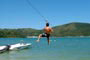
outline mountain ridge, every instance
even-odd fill
[[[54,31],[51,35],[52,36],[58,37],[65,36],[90,36],[90,24],[88,23],[74,22],[66,24],[65,24],[52,27]],[[21,37],[25,38],[27,36],[37,36],[42,33],[43,33],[43,30],[39,30],[30,28],[20,28],[16,29],[0,29],[0,37],[3,38],[17,37]]]

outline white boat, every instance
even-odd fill
[[[10,46],[8,45],[6,46],[0,46],[0,53],[2,53],[8,50],[9,50]]]
[[[0,46],[0,53],[11,50],[16,50],[28,48],[30,45],[31,47],[31,43],[18,43],[16,44],[3,46]]]
[[[15,50],[28,48],[30,45],[31,47],[31,43],[17,43],[19,44],[10,45],[9,51],[10,50]]]

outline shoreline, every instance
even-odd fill
[[[67,36],[63,37],[49,37],[52,38],[90,38],[90,36],[82,36],[84,37],[76,36]],[[3,38],[24,38],[22,37],[0,37]],[[37,37],[24,37],[27,38],[39,38]],[[47,37],[43,37],[41,38],[45,38]]]

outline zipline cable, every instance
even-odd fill
[[[44,18],[46,17],[42,15],[38,9],[34,6],[33,5],[30,0],[26,0],[29,5],[41,16],[45,21],[47,23],[48,22],[46,18]]]

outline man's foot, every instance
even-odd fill
[[[36,42],[40,42],[40,40],[36,40]]]

